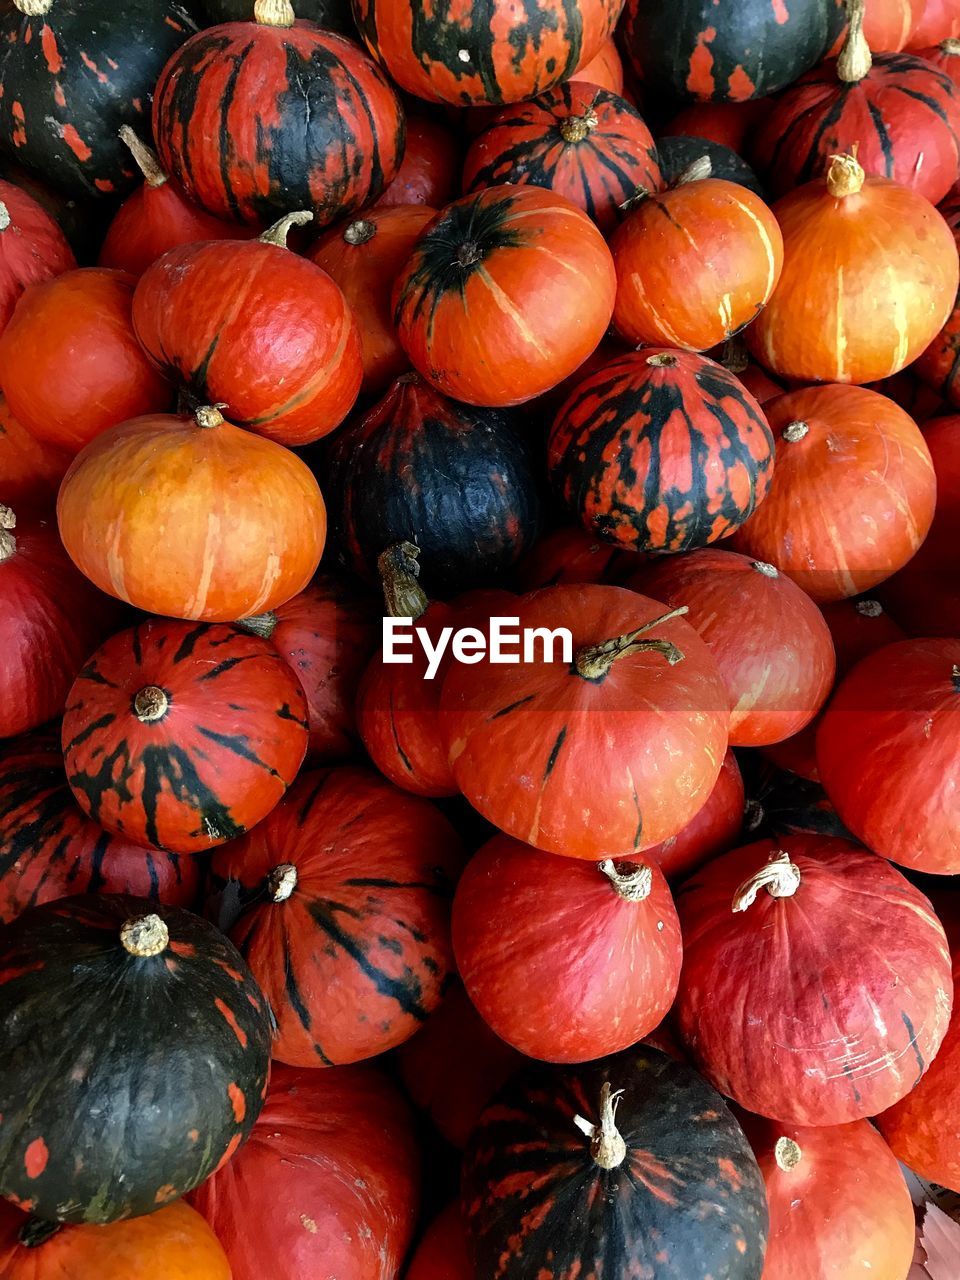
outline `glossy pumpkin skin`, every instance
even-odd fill
[[[108,197],[129,191],[136,182],[137,168],[118,134],[121,124],[143,128],[147,121],[154,86],[165,62],[197,27],[187,6],[175,0],[132,0],[120,8],[110,0],[57,0],[46,14],[30,18],[11,5],[0,16],[0,77],[5,87],[0,103],[0,145],[6,153],[74,197]]]
[[[773,564],[820,603],[863,594],[890,576],[914,555],[930,528],[936,500],[936,480],[929,450],[913,420],[888,398],[862,388],[831,385],[801,389],[768,402],[764,409],[777,438],[776,469],[769,494],[761,507],[737,533],[732,544],[743,554]]]
[[[0,1004],[7,1032],[0,1052],[4,1124],[0,1139],[1,1193],[27,1211],[69,1222],[104,1223],[153,1212],[191,1189],[231,1158],[252,1129],[266,1091],[271,1024],[269,1009],[240,955],[213,926],[184,910],[125,895],[71,897],[31,909],[2,931]],[[156,955],[132,955],[120,939],[125,923],[153,915],[162,919],[170,940]]]
[[[294,210],[313,210],[316,226],[325,226],[374,200],[397,173],[404,149],[404,118],[398,99],[380,69],[347,38],[306,23],[285,27],[246,22],[212,27],[194,36],[167,62],[156,86],[153,110],[153,132],[164,169],[179,181],[189,198],[214,216],[262,225]]]
[[[466,1234],[459,1203],[455,1200],[431,1222],[413,1255],[406,1273],[406,1280],[475,1280],[475,1273],[467,1248]]]
[[[181,385],[196,404],[217,404],[231,422],[285,445],[303,445],[319,439],[340,424],[357,399],[363,373],[359,327],[341,291],[325,272],[285,246],[257,240],[244,243],[216,241],[185,245],[168,251],[143,274],[133,297],[133,326],[141,345],[162,375]]]
[[[744,187],[762,200],[764,196],[759,179],[753,169],[731,148],[721,143],[694,136],[680,135],[658,138],[657,153],[665,186],[670,187],[689,166],[704,156],[711,161],[711,177],[731,182]]]
[[[826,710],[817,734],[817,760],[822,781],[845,824],[877,854],[914,869],[940,874],[953,874],[960,870],[960,832],[957,827],[954,798],[958,771],[956,743],[960,725],[959,688],[952,667],[960,662],[960,645],[954,638],[904,640],[869,655],[846,677]],[[888,786],[891,775],[896,777],[895,789]]]
[[[7,326],[17,301],[28,286],[54,277],[75,267],[76,262],[70,246],[55,219],[29,195],[11,182],[0,181],[0,212],[0,223],[4,224],[0,230],[0,333]]]
[[[745,798],[743,781],[735,754],[728,749],[716,782],[707,800],[697,813],[678,834],[634,856],[637,862],[655,861],[668,880],[677,882],[714,857],[727,851],[735,845],[743,827]]]
[[[151,847],[186,853],[202,851],[236,837],[261,820],[280,800],[303,762],[307,741],[306,702],[298,678],[270,644],[237,628],[152,619],[112,638],[92,656],[71,688],[61,731],[68,782],[82,810],[106,829]]]
[[[574,665],[544,662],[539,645],[533,661],[510,665],[492,664],[488,656],[478,665],[452,664],[441,692],[441,721],[456,782],[473,807],[507,834],[546,851],[592,860],[632,854],[677,834],[705,803],[716,781],[726,748],[729,714],[727,698],[715,664],[705,645],[682,618],[653,627],[650,636],[676,644],[685,657],[673,666],[658,652],[633,652],[619,658],[605,675],[582,676]],[[569,628],[575,653],[653,622],[665,612],[659,603],[620,588],[586,584],[549,588],[522,599],[514,610],[520,627]],[[582,777],[591,777],[589,796],[582,791]]]
[[[33,287],[0,336],[0,379],[11,411],[36,438],[74,454],[105,430],[140,414],[165,411],[173,402],[173,388],[151,365],[136,339],[130,317],[135,280],[124,272],[84,267]]]
[[[552,484],[571,513],[600,539],[637,551],[681,551],[705,545],[728,535],[748,518],[767,493],[773,470],[773,438],[762,410],[750,393],[724,367],[696,354],[670,350],[646,350],[621,356],[584,379],[561,408],[549,435],[547,461]]]
[[[714,1086],[749,1110],[788,1123],[817,1126],[845,1123],[876,1114],[913,1090],[937,1052],[948,1025],[954,992],[944,932],[927,899],[892,866],[848,841],[816,835],[789,835],[748,845],[703,867],[681,890],[676,900],[684,936],[684,963],[676,1009],[676,1026],[694,1061]],[[777,898],[761,887],[755,901],[738,912],[732,907],[746,881],[783,850],[800,873],[795,894]]]
[[[738,185],[716,177],[698,181],[686,182],[641,201],[626,217],[610,239],[618,280],[614,319],[616,330],[632,345],[664,345],[701,350],[711,349],[751,322],[769,300],[781,275],[784,245],[776,218],[760,198]]]
[[[261,1117],[239,1156],[196,1191],[190,1199],[224,1243],[232,1268],[232,1280],[287,1280],[293,1276],[334,1275],[340,1280],[387,1280],[397,1274],[416,1225],[419,1191],[419,1156],[407,1108],[390,1083],[373,1070],[355,1067],[326,1072],[275,1066]]]
[[[72,459],[68,452],[38,440],[12,415],[4,397],[0,396],[0,473],[3,477],[3,500],[17,509],[38,508],[51,509],[54,505],[61,480]]]
[[[545,1067],[531,1067],[507,1086],[484,1114],[467,1150],[462,1203],[479,1280],[527,1280],[532,1276],[562,1280],[571,1275],[622,1277],[647,1274],[655,1280],[760,1280],[767,1230],[767,1215],[762,1178],[746,1139],[721,1097],[693,1071],[652,1048],[640,1047],[609,1060],[560,1073]],[[623,1091],[615,1121],[626,1145],[625,1162],[610,1171],[601,1170],[591,1155],[591,1143],[574,1121],[578,1115],[596,1126],[602,1085]]]
[[[460,150],[457,138],[453,131],[429,116],[408,116],[406,122],[406,143],[402,160],[396,175],[375,203],[374,209],[417,204],[435,210],[443,208],[459,193]]]
[[[439,390],[469,404],[499,407],[523,403],[554,387],[577,368],[599,344],[611,319],[616,285],[612,257],[599,231],[584,212],[555,194],[533,186],[497,186],[463,198],[450,205],[424,230],[394,288],[394,317],[400,341],[415,368]],[[571,313],[579,318],[576,327],[568,323]]]
[[[663,185],[653,138],[639,113],[620,97],[588,83],[573,81],[560,85],[537,98],[499,112],[471,146],[464,161],[464,190],[474,191],[499,184],[533,185],[555,192],[585,211],[604,232],[610,231],[618,222],[620,206],[642,188],[653,193]]]
[[[362,350],[362,394],[372,396],[382,395],[393,380],[409,369],[409,362],[399,342],[393,322],[391,301],[393,284],[407,260],[419,235],[435,215],[435,210],[420,203],[383,208],[382,203],[375,208],[366,211],[363,217],[329,230],[310,250],[309,256],[341,290],[347,305],[357,320]]]
[[[154,414],[127,422],[101,436],[77,458],[64,480],[58,500],[59,533],[73,561],[101,589],[150,613],[214,621],[230,621],[273,609],[305,588],[317,568],[325,543],[326,515],[319,489],[307,466],[289,450],[225,422],[201,428],[195,418]],[[110,555],[103,544],[103,529],[108,525],[115,533]]]

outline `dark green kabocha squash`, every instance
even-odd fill
[[[95,1224],[150,1213],[191,1190],[229,1160],[250,1132],[265,1097],[273,1021],[267,1003],[240,954],[212,924],[184,910],[123,894],[64,898],[26,911],[0,935],[0,1194],[43,1218]]]

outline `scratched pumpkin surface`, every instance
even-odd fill
[[[145,132],[154,85],[166,60],[197,27],[185,6],[173,0],[56,0],[46,15],[29,17],[8,6],[0,14],[0,144],[5,152],[73,196],[105,197],[133,189],[141,175],[117,132],[123,123]]]
[[[271,1022],[263,996],[236,950],[212,925],[188,912],[135,897],[114,895],[65,898],[30,910],[4,930],[0,944],[0,1015],[4,1028],[0,1052],[0,1194],[40,1216],[75,1222],[106,1222],[150,1212],[186,1193],[231,1158],[252,1129],[266,1092]],[[161,916],[170,935],[166,948],[152,956],[131,955],[119,938],[124,923],[151,913]]]
[[[652,1048],[641,1047],[599,1063],[564,1072],[551,1068],[530,1069],[508,1084],[482,1116],[466,1151],[462,1205],[476,1260],[476,1280],[742,1280],[760,1280],[766,1241],[767,1209],[762,1176],[744,1134],[719,1094],[689,1068]],[[627,1147],[622,1165],[605,1171],[592,1158],[590,1141],[574,1120],[578,1116],[596,1125],[602,1084],[623,1091],[615,1121]]]
[[[83,811],[107,829],[137,842],[185,853],[206,849],[238,836],[266,816],[283,795],[304,760],[308,737],[306,698],[296,674],[268,642],[232,626],[151,620],[113,637],[95,653],[79,675],[69,695],[62,731],[68,782]],[[138,695],[150,689],[145,702]]]

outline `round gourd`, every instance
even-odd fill
[[[715,785],[704,805],[679,833],[635,856],[642,861],[655,861],[668,880],[678,881],[712,858],[734,847],[743,828],[745,799],[743,779],[734,753],[728,749]]]
[[[414,204],[426,206],[432,210],[444,208],[459,192],[461,156],[458,140],[452,130],[430,116],[408,115],[406,123],[406,142],[402,161],[396,175],[375,203],[374,209]]]
[[[240,955],[212,925],[186,911],[127,895],[70,897],[30,909],[3,930],[0,942],[0,1007],[6,1032],[0,1052],[0,1095],[4,1120],[0,1137],[0,1194],[39,1216],[69,1222],[102,1223],[153,1212],[192,1189],[230,1159],[250,1132],[266,1093],[271,1029],[270,1011]]]
[[[28,194],[10,182],[0,181],[0,334],[8,323],[17,301],[28,286],[54,277],[76,267],[76,262],[70,246],[55,219]]]
[[[711,177],[734,183],[744,187],[763,200],[764,194],[757,176],[751,167],[731,148],[721,143],[695,136],[678,135],[660,137],[656,145],[664,185],[669,189],[691,165],[704,158],[710,160]]]
[[[72,460],[70,453],[37,439],[13,416],[4,398],[0,395],[0,469],[4,501],[15,507],[49,510],[53,507],[61,480]]]
[[[916,50],[917,56],[928,62],[948,76],[956,89],[960,87],[960,40],[953,38],[948,38],[929,48]]]

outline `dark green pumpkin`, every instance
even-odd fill
[[[0,1194],[41,1217],[72,1222],[103,1223],[152,1212],[192,1189],[228,1160],[250,1133],[266,1092],[272,1021],[266,1002],[238,951],[211,924],[186,911],[123,895],[64,898],[25,912],[0,935]]]
[[[482,1116],[467,1149],[464,1168],[463,1209],[476,1261],[476,1280],[640,1280],[759,1280],[763,1267],[768,1219],[763,1179],[744,1134],[719,1094],[691,1069],[650,1048],[643,1047],[566,1072],[540,1065],[513,1078]],[[601,1123],[601,1096],[612,1089],[606,1125]]]
[[[751,167],[732,149],[715,141],[699,137],[679,135],[663,137],[657,141],[657,149],[664,186],[671,187],[688,167],[703,158],[709,159],[711,164],[711,177],[730,181],[743,186],[762,198],[765,198],[759,179]]]

